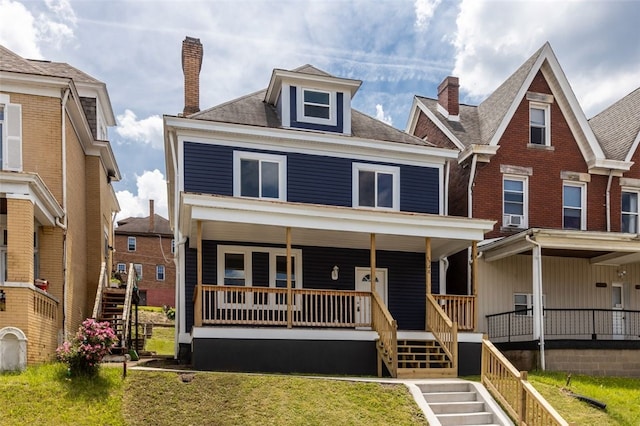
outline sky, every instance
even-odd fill
[[[604,0],[538,1],[454,0],[200,0],[0,0],[0,44],[26,58],[65,62],[106,83],[118,125],[109,129],[109,136],[123,179],[114,185],[121,208],[118,218],[148,216],[148,199],[155,199],[155,212],[167,218],[167,206],[162,125],[162,115],[178,115],[184,106],[181,46],[185,36],[200,38],[205,50],[200,77],[200,106],[203,110],[267,87],[273,68],[290,69],[309,63],[336,76],[357,79],[363,82],[351,105],[355,108],[404,131],[414,95],[437,98],[437,86],[447,75],[459,76],[461,102],[475,105],[482,101],[543,44],[549,41],[588,119],[640,85],[640,49],[637,26],[640,21],[640,1]]]

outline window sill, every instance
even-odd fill
[[[553,146],[548,145],[544,145],[528,143],[526,148],[533,149],[547,151],[555,151],[555,147]]]
[[[525,230],[529,228],[523,227],[515,227],[511,226],[509,227],[501,226],[500,228],[500,232],[504,233],[508,233],[515,234]]]

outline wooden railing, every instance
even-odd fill
[[[129,340],[128,338],[130,322],[131,306],[133,291],[134,288],[137,284],[137,273],[133,263],[130,263],[129,272],[127,279],[127,282],[125,294],[125,299],[123,309],[123,335],[121,339],[121,343],[122,347],[126,346]]]
[[[427,294],[427,325],[429,330],[433,333],[434,337],[448,356],[452,363],[452,367],[457,373],[458,363],[457,325],[457,324],[451,321],[435,299],[432,294]]]
[[[288,326],[288,296],[286,288],[253,287],[202,285],[201,291],[196,291],[194,297],[196,326],[204,324],[269,325],[276,326]],[[371,293],[358,291],[316,290],[312,289],[292,289],[291,298],[291,326],[314,327],[370,327],[372,322]]]
[[[481,376],[482,383],[502,406],[518,425],[560,425],[565,426],[569,425],[556,411],[535,389],[527,380],[527,372],[517,370],[499,350],[488,339],[483,339],[482,347]]]
[[[475,296],[463,295],[450,295],[434,294],[433,296],[449,318],[456,322],[458,326],[458,330],[467,331],[474,331],[476,327],[476,300]]]
[[[106,263],[102,261],[101,267],[98,285],[92,316],[92,318],[96,319],[100,317],[101,312],[102,302],[102,297],[103,291],[109,284],[109,278],[107,275]]]
[[[378,376],[382,377],[381,361],[385,363],[390,373],[391,377],[397,377],[398,364],[397,347],[397,323],[392,316],[376,291],[371,294],[371,328],[378,333],[379,337],[377,346],[378,354]]]

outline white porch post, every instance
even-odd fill
[[[431,248],[431,237],[425,237],[425,283],[426,287],[425,306],[425,331],[428,331],[428,321],[429,313],[428,315],[429,305],[430,305],[427,299],[428,295],[432,295],[432,272],[431,265],[432,261]]]
[[[537,243],[534,242],[534,246],[532,249],[533,256],[532,257],[532,285],[533,305],[532,309],[533,317],[533,336],[534,340],[539,340],[540,350],[540,364],[542,370],[545,370],[544,334],[544,326],[542,288],[542,259],[541,246]]]
[[[203,265],[202,242],[202,221],[198,220],[197,223],[197,275],[195,315],[195,326],[202,326],[202,305]]]
[[[371,291],[372,293],[376,291],[376,236],[373,232],[370,235],[370,265]]]

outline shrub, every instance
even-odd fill
[[[79,375],[94,376],[98,373],[99,364],[105,355],[109,354],[112,347],[114,347],[118,340],[113,330],[108,322],[99,322],[91,318],[87,318],[81,325],[74,339],[70,342],[66,341],[56,350],[57,358],[60,361],[67,364],[69,373],[75,376]]]
[[[165,305],[163,305],[163,310],[168,320],[175,320],[175,308]]]

